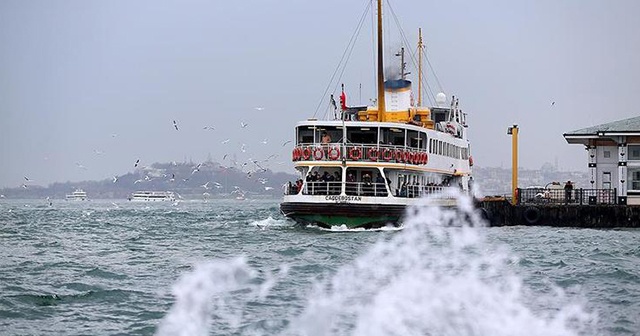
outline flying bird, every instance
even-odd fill
[[[140,161],[140,159],[137,159],[134,165],[134,168],[137,167]]]
[[[113,176],[113,183],[116,183],[118,179],[117,176]]]
[[[228,154],[224,154],[223,159],[221,160],[225,160],[227,158]]]
[[[265,191],[271,190],[274,188],[272,187],[267,186],[263,188],[265,189]]]
[[[212,126],[206,126],[202,128],[205,130],[214,130],[216,129]]]
[[[551,104],[551,106],[554,106],[555,105],[555,101],[554,100]]]
[[[227,140],[224,140],[220,143],[224,144],[226,144],[231,140],[229,139],[225,139]]]
[[[78,168],[86,170],[87,168],[83,165],[79,163],[76,163],[76,164]]]
[[[261,111],[265,109],[264,107],[255,107],[256,110]]]
[[[24,176],[25,181],[30,181],[30,179],[28,177]]]
[[[264,140],[260,143],[264,144],[267,144],[268,143],[268,139],[264,138],[266,139],[262,139]]]
[[[173,121],[173,125],[175,129],[175,130],[179,130],[177,124],[177,123],[174,119]]]
[[[292,142],[291,140],[289,140],[285,141],[282,145],[282,147],[283,147]]]
[[[239,123],[241,124],[241,128],[246,128],[248,125],[248,123],[243,122]]]
[[[140,183],[144,181],[141,179],[137,179],[139,180],[134,181],[134,184]]]
[[[96,149],[94,149],[94,153],[97,155],[99,155],[103,154],[103,152]]]
[[[246,152],[246,145],[244,144],[241,145],[241,150],[242,152]]]

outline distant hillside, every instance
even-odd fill
[[[144,190],[158,191],[165,190],[172,191],[187,199],[233,197],[238,194],[243,193],[250,197],[281,197],[284,184],[297,178],[295,175],[284,173],[275,173],[270,170],[261,168],[257,163],[252,163],[253,167],[226,167],[214,162],[205,162],[201,164],[187,163],[156,163],[147,167],[141,167],[130,173],[116,177],[115,183],[113,178],[99,181],[93,181],[54,183],[47,187],[28,185],[24,188],[12,188],[0,189],[0,193],[7,198],[14,198],[25,199],[50,197],[54,199],[59,199],[79,188],[87,192],[90,199],[123,199],[129,197],[133,191]]]
[[[226,167],[214,162],[206,162],[199,165],[192,163],[156,163],[148,167],[141,167],[131,173],[119,176],[115,182],[111,179],[96,181],[54,183],[46,187],[30,185],[25,188],[14,188],[0,189],[0,193],[7,198],[51,198],[60,199],[78,188],[83,189],[93,199],[126,199],[133,191],[144,190],[156,191],[165,190],[172,191],[187,199],[218,198],[233,197],[240,193],[244,193],[249,197],[269,197],[278,198],[282,196],[284,183],[298,179],[296,175],[284,173],[274,173],[269,170],[261,169],[258,163],[251,163],[243,167]],[[569,180],[573,181],[576,188],[590,188],[588,172],[579,172],[559,171],[548,165],[539,170],[519,169],[519,187],[542,186],[554,181],[563,183]],[[510,193],[511,183],[511,169],[475,166],[472,171],[476,185],[484,195],[502,195]]]

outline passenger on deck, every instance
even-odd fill
[[[386,196],[385,180],[381,175],[379,172],[376,177],[375,186],[375,195],[378,196]]]
[[[326,144],[331,143],[332,140],[330,135],[326,132],[323,132],[322,135],[321,142],[322,144]]]

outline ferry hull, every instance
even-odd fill
[[[279,206],[283,215],[294,220],[299,223],[304,224],[312,224],[327,228],[334,226],[338,226],[345,225],[349,228],[377,228],[390,225],[397,226],[405,211],[405,205],[387,204],[364,204],[342,203],[316,203],[294,202],[284,202]]]

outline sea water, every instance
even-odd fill
[[[541,227],[487,228],[466,199],[460,198],[461,208],[455,211],[422,206],[413,207],[403,229],[352,230],[340,226],[327,230],[297,225],[283,218],[278,211],[278,200],[217,200],[150,204],[111,200],[79,202],[5,200],[0,203],[0,335],[529,335],[637,335],[640,331],[640,230],[601,230]]]

